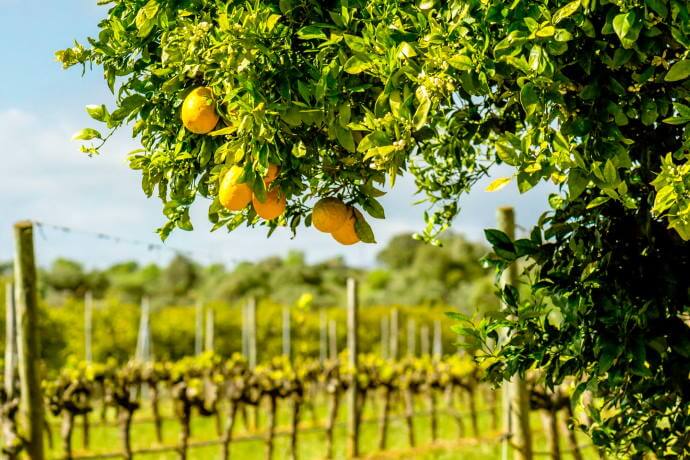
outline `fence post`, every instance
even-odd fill
[[[529,421],[529,403],[527,390],[524,381],[515,375],[511,380],[503,384],[503,394],[504,426],[505,434],[503,438],[502,455],[504,459],[508,458],[511,445],[514,446],[513,457],[518,460],[529,460],[533,459],[531,436]],[[515,240],[515,215],[512,207],[500,207],[497,212],[497,218],[498,228],[506,234],[511,240]],[[517,264],[513,263],[502,273],[500,284],[501,288],[508,285],[517,286]]]
[[[152,351],[150,324],[150,303],[148,297],[143,297],[141,301],[141,312],[135,359],[141,362],[147,362],[151,359]]]
[[[41,388],[39,341],[37,329],[38,315],[37,289],[33,234],[33,223],[29,221],[15,223],[14,230],[15,248],[14,261],[15,289],[14,293],[15,297],[18,343],[18,365],[21,395],[21,402],[26,420],[25,426],[27,439],[26,452],[32,460],[44,460],[43,431],[45,422],[43,400]]]
[[[208,352],[213,352],[215,348],[214,346],[215,336],[215,319],[214,310],[208,306],[206,310],[205,327],[205,337],[204,350]]]
[[[248,362],[251,369],[255,369],[257,362],[257,338],[256,334],[257,332],[256,317],[257,311],[256,298],[251,296],[247,304],[247,328],[248,326],[247,334]]]
[[[393,360],[397,360],[399,352],[398,353],[399,341],[399,322],[398,309],[396,308],[391,311],[390,326],[390,339],[389,354],[389,358]]]
[[[389,356],[389,346],[390,342],[389,331],[389,324],[387,315],[383,315],[380,320],[381,337],[380,350],[380,354],[383,359],[387,359]]]
[[[434,323],[433,346],[433,357],[440,360],[443,354],[442,331],[441,324],[440,320],[435,320]]]
[[[5,353],[4,384],[5,389],[8,399],[13,398],[15,391],[15,381],[17,362],[17,349],[16,314],[14,294],[14,287],[12,283],[8,282],[5,287],[6,304],[5,345]]]
[[[329,357],[334,360],[338,358],[337,335],[337,324],[335,320],[329,320],[328,326],[329,342]]]
[[[407,354],[410,356],[416,356],[416,324],[414,319],[408,317],[407,324]]]
[[[248,303],[243,303],[241,307],[241,336],[242,344],[241,342],[242,350],[242,356],[248,361],[249,354],[248,349],[248,329],[247,325],[248,311]]]
[[[348,356],[349,365],[355,375],[357,375],[358,361],[358,295],[358,290],[357,281],[353,278],[348,278],[347,283],[347,334]],[[347,450],[349,458],[355,458],[359,456],[359,425],[358,390],[357,379],[354,377],[348,390],[347,397],[348,430],[347,443]]]
[[[423,325],[420,329],[421,354],[423,356],[429,355],[430,351],[430,333],[428,325]]]
[[[93,296],[91,291],[87,291],[84,298],[84,336],[85,358],[86,362],[91,363],[93,359],[92,352],[92,342],[93,320]]]
[[[290,361],[291,357],[291,322],[290,309],[288,305],[284,305],[282,311],[282,349],[283,355],[287,357]]]
[[[195,331],[194,354],[197,356],[202,353],[203,333],[203,305],[199,300],[195,304]]]

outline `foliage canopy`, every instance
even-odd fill
[[[686,273],[690,262],[690,179],[688,172],[690,105],[690,16],[687,2],[676,0],[564,0],[336,1],[119,0],[113,4],[97,38],[57,53],[64,65],[99,63],[117,99],[116,111],[93,105],[88,112],[112,130],[130,121],[144,148],[131,154],[131,167],[142,171],[144,192],[161,196],[168,222],[160,231],[164,237],[175,227],[191,229],[187,210],[197,195],[215,198],[219,175],[238,162],[257,193],[264,193],[261,178],[271,161],[281,165],[280,186],[289,195],[286,219],[268,226],[309,224],[309,199],[332,194],[359,205],[373,217],[383,217],[376,186],[409,170],[432,204],[424,236],[431,239],[458,213],[457,199],[496,163],[512,165],[520,192],[548,179],[561,187],[550,199],[552,210],[544,216],[530,238],[512,242],[499,232],[487,232],[496,254],[490,260],[499,270],[516,259],[526,258],[536,265],[528,271],[529,296],[509,288],[502,292],[508,315],[483,322],[473,337],[489,345],[498,327],[510,327],[508,343],[487,350],[487,359],[495,360],[490,376],[497,380],[539,365],[549,385],[571,376],[580,381],[574,400],[586,389],[603,401],[603,410],[592,407],[594,441],[633,456],[652,450],[659,457],[688,455],[690,416],[689,286]],[[211,136],[201,137],[185,132],[179,121],[179,107],[186,93],[202,84],[213,89],[222,123]],[[213,199],[208,215],[218,228],[257,222],[251,210],[228,215]],[[108,137],[88,128],[76,137],[87,140]],[[374,241],[363,219],[358,228],[362,241]],[[491,185],[494,190],[511,180],[506,177]],[[98,145],[84,148],[94,154]]]

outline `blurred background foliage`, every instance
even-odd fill
[[[281,353],[282,306],[291,307],[294,353],[317,356],[319,352],[319,333],[322,315],[337,322],[339,347],[345,346],[345,285],[347,277],[352,276],[361,281],[362,330],[375,332],[362,335],[362,351],[375,351],[380,348],[380,320],[395,307],[399,310],[400,352],[407,352],[406,327],[408,318],[413,318],[418,326],[427,325],[431,331],[434,320],[443,320],[446,311],[460,311],[467,314],[490,311],[498,307],[491,273],[478,262],[488,250],[481,244],[469,241],[460,235],[450,234],[445,236],[440,247],[424,244],[405,234],[395,237],[378,253],[376,266],[369,268],[350,267],[340,257],[309,264],[301,252],[290,252],[286,257],[271,257],[255,262],[242,262],[231,268],[220,265],[201,265],[182,255],[176,255],[167,266],[143,265],[133,261],[122,262],[103,269],[88,269],[75,260],[57,259],[48,267],[39,267],[42,353],[49,368],[58,369],[69,356],[83,357],[84,326],[83,321],[84,296],[88,291],[94,295],[94,360],[101,361],[111,358],[124,362],[133,355],[136,345],[141,298],[148,297],[152,306],[151,318],[154,356],[163,359],[175,359],[194,353],[195,303],[200,302],[215,313],[215,351],[225,355],[241,350],[242,305],[252,296],[258,298],[258,333],[259,354],[267,357]],[[12,280],[12,262],[0,262],[0,293],[4,299],[5,282]],[[456,335],[443,324],[444,351],[455,350]],[[4,337],[4,308],[0,333]],[[421,344],[417,336],[417,351]]]

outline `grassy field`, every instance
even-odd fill
[[[404,420],[396,417],[390,421],[388,435],[388,449],[384,452],[377,451],[379,431],[376,415],[379,411],[375,404],[368,401],[364,418],[371,421],[363,424],[361,435],[361,450],[364,458],[388,459],[393,458],[436,460],[462,459],[471,460],[500,458],[499,433],[492,426],[492,417],[485,407],[480,407],[479,417],[480,439],[472,439],[469,418],[465,418],[466,436],[461,438],[455,419],[446,414],[439,415],[439,441],[432,443],[428,416],[421,414],[424,409],[420,406],[420,415],[415,417],[415,431],[418,448],[410,449],[407,440],[407,431]],[[263,409],[260,413],[259,430],[254,431],[240,418],[235,430],[236,439],[231,448],[232,457],[236,459],[264,459],[264,433],[266,413]],[[314,423],[314,416],[310,410],[302,412],[301,428],[306,430],[299,437],[299,459],[304,460],[323,459],[325,446],[325,435],[323,431],[309,429]],[[121,446],[117,425],[98,425],[91,428],[91,441],[90,458],[106,458],[103,454],[118,452]],[[158,446],[153,424],[145,407],[138,415],[139,422],[132,427],[132,442],[134,450]],[[192,420],[192,443],[219,440],[214,419],[195,415]],[[171,417],[172,407],[163,407],[163,413],[167,416],[163,426],[164,446],[176,446],[179,433],[179,423]],[[220,458],[220,445],[190,447],[188,458],[196,460],[212,460]],[[344,459],[346,434],[344,423],[340,423],[335,430],[336,459]],[[59,434],[59,420],[53,420],[53,445],[48,457],[54,459],[63,458]],[[275,440],[274,459],[287,458],[289,437],[278,435]],[[535,431],[535,448],[543,452],[545,448],[538,414],[534,414],[532,426]],[[172,460],[178,458],[177,452],[171,452],[138,454],[136,458],[151,460]],[[74,430],[73,442],[74,454],[78,456],[88,453],[82,449],[81,421]],[[282,406],[279,410],[277,432],[286,432],[289,415],[287,408]],[[316,408],[317,424],[324,424],[327,405],[322,401]],[[342,405],[338,421],[344,422],[346,415]],[[585,458],[593,458],[591,449],[584,449]],[[443,410],[443,404],[439,400],[439,410]],[[114,413],[110,413],[109,420],[114,420]],[[583,436],[580,444],[587,444]],[[562,448],[566,447],[563,439]]]

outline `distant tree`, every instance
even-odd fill
[[[176,255],[169,264],[162,274],[159,286],[162,296],[183,297],[188,295],[193,288],[197,285],[198,279],[198,268],[192,260],[182,255]]]
[[[66,292],[72,295],[83,295],[88,288],[87,276],[81,264],[74,261],[62,258],[58,258],[52,264],[49,270],[45,272],[44,282],[50,289],[60,292]]]

